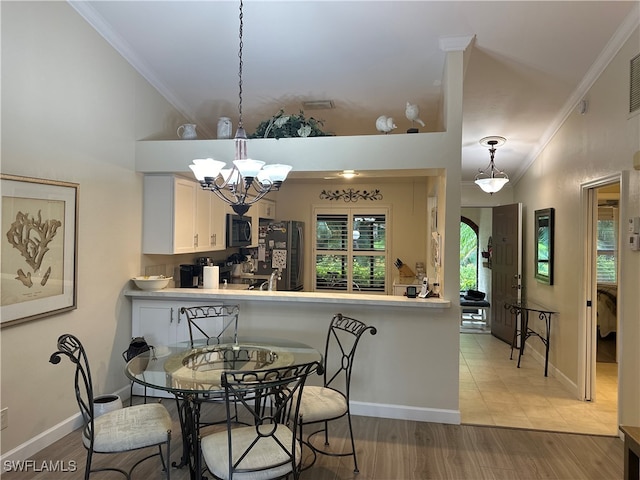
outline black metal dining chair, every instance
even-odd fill
[[[300,398],[307,376],[318,367],[317,362],[263,370],[243,371],[227,371],[222,373],[222,384],[225,390],[225,398],[227,417],[227,430],[204,436],[201,440],[201,451],[207,468],[216,479],[230,480],[234,478],[251,479],[276,479],[291,475],[298,480],[301,469],[302,440],[299,413]],[[235,415],[235,403],[242,404],[248,426],[237,426]]]
[[[332,456],[353,456],[354,464],[354,472],[359,472],[351,418],[349,399],[353,365],[358,344],[363,334],[369,332],[372,336],[378,332],[374,326],[368,326],[359,320],[338,313],[333,316],[330,324],[325,344],[323,382],[323,386],[308,386],[304,389],[301,400],[300,413],[303,427],[313,424],[321,424],[322,428],[309,434],[304,442],[313,452],[313,464],[317,453]],[[331,452],[323,447],[319,447],[312,442],[313,436],[324,431],[324,445],[329,446],[329,422],[347,416],[351,446],[351,450],[346,452]]]
[[[117,471],[129,480],[133,471],[141,462],[159,455],[167,480],[170,480],[170,449],[172,421],[170,415],[164,406],[158,403],[138,405],[117,409],[96,417],[94,409],[94,398],[92,380],[88,359],[84,348],[79,339],[72,334],[63,334],[57,340],[57,351],[50,356],[50,363],[59,364],[63,356],[67,357],[75,366],[74,385],[76,400],[83,420],[82,441],[87,453],[84,479],[88,480],[92,473],[103,471]],[[148,455],[135,463],[128,471],[115,467],[92,468],[93,453],[112,454],[142,449],[149,447],[158,447],[158,452]],[[162,449],[162,445],[166,445],[166,461]]]
[[[237,335],[239,311],[239,306],[231,304],[218,304],[216,305],[205,305],[180,308],[180,314],[187,318],[190,344],[192,348],[203,346],[215,345],[230,341],[237,343]],[[220,418],[216,408],[203,408],[204,404],[220,405],[223,401],[219,396],[212,396],[204,393],[193,400],[196,408],[199,429],[205,427],[219,424],[224,422],[224,418]]]
[[[218,344],[225,340],[231,340],[237,343],[237,334],[239,310],[238,305],[230,305],[221,304],[217,305],[208,305],[180,308],[180,314],[186,316],[188,322],[190,343],[192,348],[202,342],[207,345]]]

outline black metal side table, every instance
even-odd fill
[[[531,302],[517,302],[505,304],[505,308],[509,309],[512,314],[516,316],[516,320],[514,324],[514,332],[511,347],[511,352],[510,359],[513,359],[513,349],[519,349],[517,367],[520,368],[520,364],[521,358],[524,353],[526,341],[529,337],[534,336],[538,337],[545,346],[545,366],[544,375],[548,377],[548,368],[551,322],[552,315],[559,313]],[[537,315],[538,319],[544,322],[546,329],[546,333],[544,336],[529,327],[529,319],[530,313]],[[518,339],[520,339],[519,348],[518,346]],[[519,316],[520,322],[517,321]]]

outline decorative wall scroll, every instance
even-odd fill
[[[382,200],[383,197],[379,189],[369,191],[365,190],[362,191],[351,189],[345,190],[339,190],[331,191],[323,190],[320,194],[320,199],[327,199],[331,201],[336,200],[336,201],[341,199],[345,202],[356,202],[361,199],[373,201]]]
[[[78,184],[2,174],[1,178],[2,234],[0,238],[1,246],[1,275],[0,326],[3,327],[71,310],[76,309]]]

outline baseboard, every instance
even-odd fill
[[[377,404],[365,402],[350,402],[351,412],[354,415],[367,416],[381,418],[395,419],[437,423],[456,424],[460,424],[461,420],[460,410],[449,410],[407,406],[403,405]]]
[[[572,381],[552,364],[550,361],[548,367],[548,375],[555,378],[565,387],[578,399],[582,399],[578,391],[578,387],[576,383]],[[532,348],[526,348],[526,355],[530,355],[541,367],[541,374],[544,375],[544,365],[545,359],[544,355]],[[514,349],[514,358],[517,362],[517,349]]]
[[[456,410],[446,410],[386,404],[378,404],[363,402],[351,402],[351,414],[356,415],[426,422],[453,424],[460,424],[460,412]],[[79,412],[6,453],[0,459],[0,465],[6,461],[25,461],[40,451],[81,427],[82,421]],[[129,385],[114,393],[122,398],[124,403],[129,398]]]
[[[82,419],[79,412],[66,419],[4,454],[0,458],[0,465],[4,465],[4,461],[23,461],[29,459],[43,449],[54,443],[70,433],[82,427]],[[129,385],[114,393],[122,398],[123,402],[129,398]]]

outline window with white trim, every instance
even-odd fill
[[[598,207],[597,234],[597,257],[596,262],[597,280],[598,284],[609,283],[613,284],[617,283],[618,251],[618,223],[619,211],[617,207]]]
[[[348,208],[314,209],[314,224],[315,238],[313,256],[315,263],[314,279],[315,290],[332,290],[353,293],[386,293],[388,246],[386,231],[389,213],[387,208],[352,207]]]

